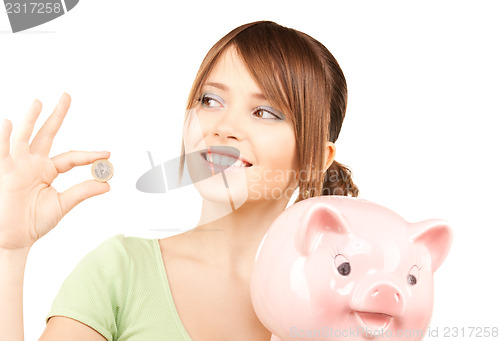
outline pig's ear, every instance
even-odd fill
[[[447,222],[443,220],[433,219],[432,219],[410,224],[411,232],[411,238],[413,242],[422,244],[429,250],[432,262],[431,267],[433,272],[436,271],[445,259],[450,249],[452,241],[452,231]]]
[[[322,235],[326,233],[333,232],[344,234],[349,232],[348,224],[345,219],[339,211],[332,207],[323,203],[315,203],[310,206],[303,214],[300,219],[299,225],[299,229],[295,237],[295,241],[297,249],[303,256],[307,256],[314,250]]]

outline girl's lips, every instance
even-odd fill
[[[244,167],[234,166],[234,164],[229,166],[225,166],[217,164],[212,163],[206,160],[202,153],[200,153],[201,159],[202,159],[202,163],[208,167],[212,174],[214,174],[224,172],[230,172],[241,171],[251,167],[253,166],[251,165]]]
[[[238,159],[249,164],[251,167],[252,163],[245,159],[241,154],[238,148],[230,146],[221,146],[213,145],[208,147],[202,152],[205,153],[213,153],[221,155],[223,155],[234,158],[234,159]]]

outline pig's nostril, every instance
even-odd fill
[[[377,296],[379,294],[379,290],[375,290],[372,294],[373,297]]]
[[[395,293],[395,296],[394,294],[396,302],[399,302],[400,300],[400,295],[397,293]]]

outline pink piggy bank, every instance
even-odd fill
[[[287,208],[271,225],[262,240],[253,263],[251,282],[251,300],[257,316],[267,329],[274,333],[270,340],[356,340],[375,339],[422,340],[429,325],[433,306],[433,273],[442,264],[448,253],[452,238],[451,230],[446,222],[441,220],[427,220],[411,224],[394,212],[384,207],[362,199],[342,196],[321,196],[304,200]]]

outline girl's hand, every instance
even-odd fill
[[[64,215],[83,200],[109,191],[110,187],[107,182],[103,183],[93,180],[88,180],[74,186],[59,194],[51,185],[59,173],[64,173],[76,166],[88,165],[101,158],[109,158],[109,152],[69,151],[48,159],[48,157],[54,138],[64,119],[70,105],[71,99],[69,95],[64,92],[54,111],[40,129],[30,145],[29,141],[36,121],[41,111],[42,106],[40,101],[35,100],[25,116],[10,146],[10,136],[12,129],[12,123],[6,119],[1,125],[0,130],[0,249],[12,250],[25,248],[29,248],[40,238],[54,228]]]

